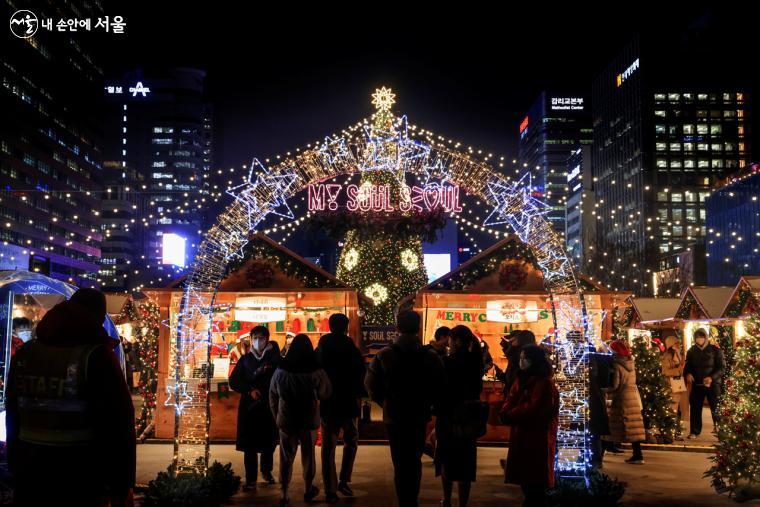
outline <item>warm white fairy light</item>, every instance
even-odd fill
[[[281,211],[289,199],[312,183],[369,169],[364,163],[366,152],[382,152],[371,144],[382,141],[387,152],[388,143],[399,143],[395,151],[403,156],[398,162],[404,174],[419,178],[429,176],[431,168],[445,168],[446,178],[492,208],[478,231],[506,233],[495,226],[509,225],[531,249],[544,274],[545,286],[556,308],[562,305],[563,311],[553,311],[556,329],[576,330],[560,338],[570,347],[581,348],[587,345],[585,307],[571,263],[565,254],[563,241],[544,218],[545,206],[533,198],[530,187],[523,181],[516,181],[491,168],[489,152],[478,161],[473,155],[483,150],[462,149],[461,144],[406,123],[401,117],[395,125],[406,133],[394,139],[367,136],[365,128],[370,124],[366,119],[321,143],[316,143],[266,168],[256,161],[251,166],[248,179],[233,192],[235,199],[219,216],[217,224],[209,230],[200,246],[188,277],[174,334],[175,375],[171,403],[175,407],[176,432],[174,461],[177,473],[205,471],[208,463],[208,369],[200,367],[209,360],[210,342],[210,310],[218,286],[225,274],[228,261],[241,253],[250,232],[256,230],[267,215]],[[566,409],[560,419],[558,438],[558,474],[584,478],[589,467],[586,426],[588,411],[584,410],[587,376],[583,361],[566,368],[561,362],[557,380]],[[384,286],[374,287],[370,297],[382,297]],[[294,218],[289,208],[282,215]]]

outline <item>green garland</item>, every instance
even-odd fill
[[[305,288],[338,288],[343,287],[340,283],[327,277],[311,267],[298,261],[284,252],[260,240],[254,238],[244,248],[242,257],[228,264],[227,274],[240,268],[251,258],[268,262],[289,277],[299,280]]]
[[[433,242],[437,239],[438,231],[444,228],[446,224],[446,217],[443,208],[438,208],[430,211],[423,211],[411,214],[398,212],[386,213],[362,213],[345,210],[322,212],[311,215],[307,222],[307,230],[311,235],[324,234],[335,239],[343,239],[351,230],[358,239],[365,241],[371,241],[379,234],[384,234],[404,240],[419,238],[426,242]]]
[[[509,260],[522,261],[537,269],[540,269],[529,247],[514,240],[507,242],[498,249],[487,256],[474,263],[469,265],[464,269],[447,276],[435,285],[434,289],[451,290],[466,290],[478,281],[483,278],[499,271],[500,267],[505,260]]]
[[[689,292],[684,299],[681,304],[676,314],[676,318],[686,320],[690,319],[691,315],[691,310],[694,305],[697,305],[697,301],[690,292]]]
[[[736,318],[741,316],[746,308],[750,315],[758,305],[755,297],[751,289],[746,286],[742,286],[738,293],[738,297],[728,306],[726,313],[728,317]]]

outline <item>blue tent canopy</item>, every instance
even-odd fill
[[[9,297],[10,293],[25,295],[61,295],[67,300],[76,292],[77,288],[65,282],[32,272],[15,270],[0,270],[0,339],[0,343],[5,344],[8,338],[7,334],[8,322],[12,317],[13,308],[9,306]],[[110,337],[118,339],[119,335],[110,317],[106,316],[104,323],[104,327]],[[124,370],[124,359],[122,349],[120,345],[115,350]],[[0,350],[0,360],[5,361],[6,347]]]

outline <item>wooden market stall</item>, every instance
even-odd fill
[[[543,275],[529,248],[514,235],[510,235],[449,273],[419,290],[414,301],[414,309],[422,314],[423,322],[423,342],[429,342],[438,326],[453,327],[460,324],[468,326],[488,347],[495,364],[503,370],[508,364],[500,346],[501,338],[514,329],[529,329],[536,335],[538,342],[553,335],[554,330],[549,296],[544,289]],[[579,282],[584,293],[588,313],[600,339],[607,339],[612,331],[611,308],[624,301],[629,294],[605,290],[579,275]],[[489,371],[485,379],[483,398],[495,407],[501,401],[503,386]],[[491,441],[504,441],[507,437],[507,427],[489,423],[489,431],[482,440]]]
[[[746,329],[745,320],[755,313],[760,306],[760,276],[741,276],[727,303],[722,315],[723,319],[734,324],[735,331],[734,336],[735,341],[743,338],[746,334]]]
[[[211,423],[209,433],[211,439],[234,439],[236,434],[236,417],[239,395],[229,389],[228,376],[235,364],[234,350],[242,337],[248,335],[255,325],[266,325],[270,330],[270,338],[283,347],[287,332],[308,334],[315,347],[321,335],[329,332],[328,321],[330,315],[338,312],[346,314],[350,320],[349,335],[358,343],[359,332],[358,297],[356,292],[319,267],[259,233],[252,237],[245,249],[242,258],[230,266],[228,274],[221,282],[213,308],[211,335],[212,342]],[[170,325],[162,327],[159,339],[159,369],[156,438],[170,438],[174,436],[174,409],[163,402],[168,398],[167,387],[174,373],[175,358],[172,353],[172,343],[176,336],[176,326],[183,291],[181,279],[172,287],[144,292],[159,305],[162,319]],[[203,365],[205,358],[199,357],[196,363]]]
[[[704,329],[710,337],[719,342],[724,341],[731,346],[734,341],[736,319],[724,318],[724,313],[735,288],[723,286],[717,287],[706,287],[698,286],[687,288],[683,294],[675,316],[679,331],[682,333],[684,349],[688,350],[691,346],[694,332],[698,329]]]
[[[676,336],[679,326],[675,316],[681,302],[681,298],[656,298],[648,297],[644,298],[631,296],[627,301],[631,309],[630,319],[626,322],[628,342],[639,336],[655,337],[663,341],[669,336]]]

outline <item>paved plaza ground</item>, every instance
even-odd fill
[[[624,506],[691,507],[715,507],[737,505],[724,495],[717,495],[702,475],[709,465],[709,453],[654,451],[645,451],[646,465],[625,465],[626,455],[609,455],[605,461],[605,473],[628,483]],[[393,493],[393,473],[388,446],[382,445],[363,445],[359,450],[352,486],[356,494],[355,499],[343,500],[337,505],[375,506],[390,507],[395,505]],[[518,487],[504,484],[499,460],[508,451],[504,448],[483,447],[479,449],[479,463],[478,480],[473,489],[471,506],[519,506],[522,498]],[[147,444],[138,446],[138,483],[145,484],[171,462],[172,446],[165,444]],[[439,483],[435,478],[432,461],[424,456],[423,483],[420,499],[420,505],[438,505],[441,493]],[[262,486],[256,494],[240,493],[234,498],[234,505],[277,506],[279,486]],[[233,445],[214,445],[211,449],[212,458],[224,463],[231,462],[237,473],[242,475],[242,453],[236,452]],[[294,473],[291,506],[303,505],[303,488],[298,456]],[[321,493],[315,504],[323,504],[324,497]],[[320,466],[316,483],[321,487]]]

